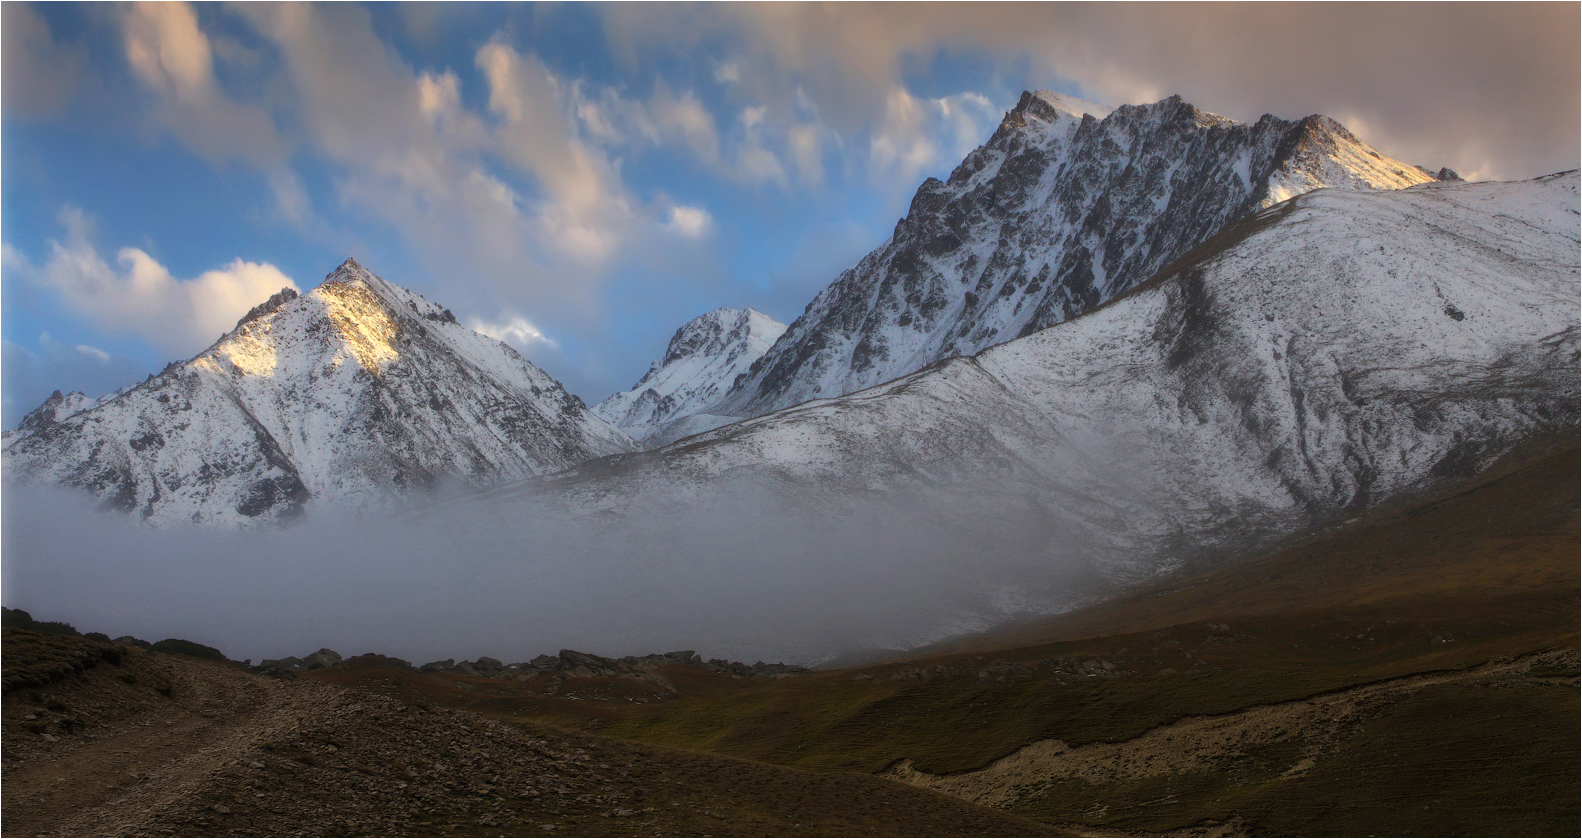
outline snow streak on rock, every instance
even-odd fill
[[[758,311],[722,308],[697,317],[678,330],[669,342],[665,356],[654,363],[631,390],[615,394],[593,408],[594,412],[634,437],[652,445],[663,445],[683,437],[736,420],[732,417],[716,417],[702,412],[723,396],[739,375],[743,374],[783,333],[787,326]]]
[[[506,345],[459,326],[449,311],[379,278],[349,259],[313,291],[299,297],[287,289],[254,309],[207,351],[96,404],[56,396],[27,418],[5,448],[7,479],[85,487],[114,508],[134,511],[148,522],[243,523],[275,521],[297,514],[310,502],[353,507],[389,500],[447,479],[478,486],[560,470],[593,457],[636,450],[632,440],[591,413],[561,386]]]
[[[776,343],[709,413],[745,417],[873,386],[953,356],[967,355],[1076,317],[1130,289],[1231,223],[1260,209],[1317,188],[1394,189],[1435,180],[1435,174],[1381,155],[1325,116],[1289,121],[1266,115],[1250,126],[1199,110],[1176,96],[1150,105],[1106,109],[1049,92],[1025,93],[988,142],[969,155],[945,181],[925,180],[890,239],[822,291]]]

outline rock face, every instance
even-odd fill
[[[698,317],[680,328],[670,340],[664,358],[657,360],[631,390],[615,394],[593,408],[593,412],[640,440],[651,445],[663,445],[683,437],[735,420],[731,417],[718,417],[702,412],[721,398],[739,376],[744,373],[783,333],[787,326],[758,311],[721,308]]]
[[[692,437],[685,445],[588,464],[516,495],[500,491],[489,503],[504,505],[555,498],[566,508],[609,516],[648,498],[680,499],[707,508],[751,481],[818,510],[837,510],[859,497],[909,497],[931,516],[950,516],[988,552],[1008,522],[1023,524],[1017,556],[1035,557],[1051,597],[1107,582],[1125,582],[1267,546],[1280,538],[1347,519],[1381,504],[1473,476],[1497,458],[1545,434],[1575,435],[1578,422],[1578,175],[1573,172],[1520,183],[1435,184],[1389,192],[1327,190],[1305,194],[1235,225],[1131,293],[1056,327],[844,397],[814,401]]]
[[[1316,188],[1394,189],[1436,180],[1434,174],[1379,154],[1334,121],[1319,115],[1292,122],[1267,115],[1251,126],[1204,112],[1175,97],[1148,105],[1108,109],[1052,93],[1025,93],[988,142],[967,156],[946,181],[925,180],[889,240],[835,280],[719,403],[703,412],[742,418],[874,386],[952,356],[967,355],[1076,317],[1129,290],[1239,218]]]
[[[24,421],[27,433],[8,443],[4,451],[7,479],[80,487],[150,523],[248,524],[283,520],[314,504],[354,508],[393,499],[448,479],[476,486],[552,472],[594,457],[638,449],[629,437],[589,412],[579,400],[509,347],[458,325],[449,311],[382,280],[350,259],[307,295],[284,291],[253,310],[208,350],[100,403],[72,412],[69,398],[52,399]]]

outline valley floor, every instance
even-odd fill
[[[634,677],[542,673],[490,676],[418,670],[369,655],[280,680],[227,664],[9,628],[4,630],[4,834],[19,835],[1577,835],[1582,752],[1578,651],[1579,448],[1569,439],[1515,456],[1472,482],[1234,566],[1207,570],[1105,604],[854,667],[765,680],[665,663]]]

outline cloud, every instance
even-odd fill
[[[166,128],[196,153],[212,161],[237,159],[260,165],[279,164],[287,150],[266,108],[235,103],[222,92],[214,75],[214,52],[190,5],[181,2],[161,3],[148,2],[129,5],[122,16],[125,56],[135,78],[158,97],[160,119]]]
[[[1028,61],[1036,84],[1073,86],[1088,98],[1112,104],[1148,102],[1176,92],[1203,108],[1249,122],[1266,112],[1293,119],[1316,113],[1367,119],[1372,131],[1363,138],[1391,154],[1424,164],[1449,165],[1503,178],[1530,177],[1576,166],[1582,68],[1576,37],[1581,15],[1576,4],[1451,4],[1425,8],[1408,4],[1345,6],[1318,4],[937,4],[711,4],[683,9],[638,3],[613,7],[605,15],[606,36],[615,55],[634,65],[651,55],[682,50],[707,53],[712,44],[727,43],[743,89],[759,101],[783,108],[800,86],[820,104],[826,122],[846,135],[863,129],[885,112],[908,62],[950,53],[985,57],[1004,70]]]
[[[984,141],[1000,116],[990,101],[980,94],[970,92],[942,98],[917,98],[902,86],[894,86],[888,95],[883,119],[870,143],[870,157],[874,175],[883,181],[911,185],[917,181],[920,173],[934,166],[952,167],[968,152]]]
[[[47,23],[27,3],[9,2],[0,6],[0,30],[3,34],[0,48],[3,64],[0,71],[3,87],[0,91],[6,113],[43,116],[58,113],[66,107],[85,75],[85,53],[80,47],[61,44],[55,40]]]
[[[90,318],[109,332],[136,335],[164,352],[183,358],[194,354],[230,330],[249,309],[284,287],[296,288],[295,283],[272,264],[248,262],[238,258],[222,268],[208,271],[193,279],[176,279],[163,265],[141,249],[128,247],[118,251],[115,268],[102,259],[90,239],[91,220],[77,208],[66,206],[59,217],[66,230],[66,241],[51,240],[49,259],[41,266],[36,266],[7,244],[5,257],[7,267],[56,292],[69,308]]]
[[[511,313],[501,322],[489,322],[476,317],[469,318],[466,324],[468,328],[494,339],[508,344],[524,353],[538,347],[558,350],[559,344],[522,316]]]
[[[491,42],[478,51],[475,62],[490,86],[488,108],[501,122],[495,129],[498,150],[521,170],[534,176],[550,198],[538,210],[538,219],[547,234],[546,241],[566,255],[585,262],[599,262],[610,255],[633,215],[621,181],[607,161],[574,136],[562,114],[560,92],[565,86],[534,56],[521,54],[501,42]]]
[[[677,205],[670,208],[668,220],[663,224],[666,230],[686,238],[699,239],[707,235],[713,229],[713,219],[705,208],[683,205]]]

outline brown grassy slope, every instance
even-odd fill
[[[105,658],[45,684],[6,692],[2,701],[5,835],[363,836],[554,835],[1048,835],[1049,829],[1025,819],[880,777],[810,772],[530,726],[510,727],[478,716],[303,679],[279,680],[256,676],[229,664],[123,648],[117,663]],[[79,662],[78,649],[43,644],[7,628],[5,651],[28,649],[35,665],[51,650]]]
[[[911,662],[896,662],[763,684],[676,683],[684,698],[661,705],[574,707],[533,714],[538,719],[629,738],[813,768],[877,771],[903,758],[932,773],[969,771],[1037,740],[1058,739],[1073,744],[1127,739],[1186,715],[1228,713],[1248,706],[1290,700],[1425,671],[1468,667],[1498,657],[1576,645],[1578,596],[1578,450],[1571,442],[1509,461],[1466,487],[1403,510],[1385,513],[1258,560],[1045,621],[960,640]],[[1120,676],[1070,676],[1049,663],[1054,659],[1108,660]],[[1034,671],[1026,677],[980,678],[979,672],[998,658],[1018,662]]]

